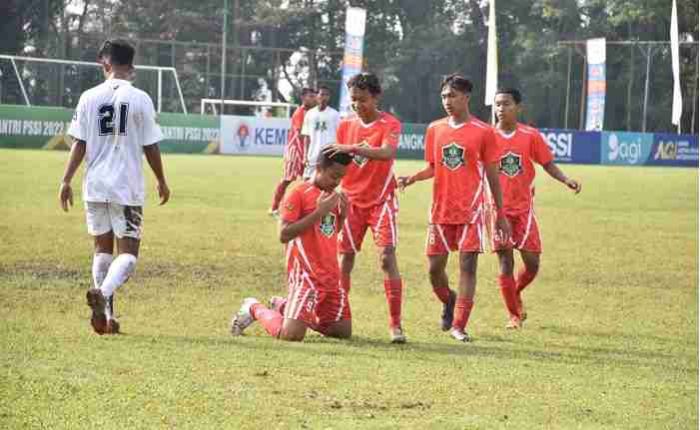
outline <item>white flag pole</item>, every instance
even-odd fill
[[[680,81],[679,43],[677,9],[676,0],[673,0],[672,5],[670,35],[670,39],[672,58],[672,66],[674,82],[673,91],[672,124],[677,125],[678,134],[681,132],[682,102],[682,97]]]
[[[488,40],[487,51],[487,66],[486,75],[485,98],[485,106],[492,106],[496,94],[498,83],[498,65],[497,42],[496,15],[496,0],[489,0]],[[491,123],[495,124],[495,116],[492,108],[491,113]]]

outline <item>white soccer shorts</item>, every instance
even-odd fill
[[[143,218],[142,207],[138,206],[127,206],[114,203],[92,202],[86,202],[86,218],[88,233],[93,236],[98,236],[113,230],[115,236],[119,238],[128,237],[140,240],[142,231]]]

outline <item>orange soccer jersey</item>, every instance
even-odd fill
[[[356,155],[348,167],[347,172],[342,182],[342,187],[352,204],[359,207],[366,208],[379,204],[394,191],[396,184],[393,170],[394,160],[372,160]],[[364,124],[359,117],[354,116],[341,122],[336,132],[337,144],[356,145],[378,148],[385,144],[398,148],[401,123],[390,114],[382,112],[377,120],[369,124]]]
[[[505,212],[510,215],[520,214],[529,212],[532,206],[535,192],[534,186],[535,172],[533,161],[541,165],[550,163],[554,158],[548,146],[537,129],[521,124],[517,124],[516,130],[508,136],[499,130],[495,135],[501,151],[499,158],[500,185],[502,190]]]
[[[299,283],[310,282],[316,289],[329,290],[339,288],[340,273],[336,257],[337,253],[337,236],[340,219],[339,211],[337,208],[324,216],[312,226],[286,244],[286,259],[289,278],[298,278]],[[317,201],[322,191],[311,182],[304,182],[292,190],[285,199],[280,210],[281,219],[285,222],[292,223],[300,220],[315,210],[317,206]]]
[[[479,215],[483,200],[484,182],[484,164],[496,163],[500,154],[495,140],[493,128],[473,117],[468,121],[457,126],[452,125],[451,120],[446,117],[430,124],[426,132],[425,141],[425,160],[434,166],[433,199],[430,215],[430,224],[466,224],[473,223]]]
[[[306,112],[306,108],[302,105],[297,108],[293,114],[291,118],[291,127],[288,136],[288,143],[295,139],[299,138],[300,132],[302,128],[304,119]]]

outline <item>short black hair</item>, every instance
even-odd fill
[[[308,87],[304,87],[301,91],[301,95],[302,97],[308,94],[316,94],[316,90],[312,88]]]
[[[501,94],[510,94],[514,100],[515,104],[520,104],[522,100],[522,96],[519,90],[515,88],[507,87],[502,87],[497,90],[496,95]]]
[[[98,53],[98,59],[103,60],[101,59],[109,58],[111,64],[116,65],[132,66],[135,53],[135,49],[129,42],[123,39],[107,39],[102,45]]]
[[[318,164],[321,169],[325,169],[331,167],[333,163],[337,163],[345,166],[349,165],[353,158],[350,154],[346,153],[336,153],[332,155],[329,155],[331,151],[322,151],[318,158]]]
[[[378,78],[375,74],[369,73],[360,73],[350,78],[347,84],[348,89],[355,88],[363,90],[368,90],[374,97],[382,93],[381,85]]]
[[[320,85],[319,87],[318,85],[317,91],[320,92],[321,90],[325,90],[326,91],[331,92],[330,88],[328,86],[324,85]]]
[[[472,82],[468,79],[458,74],[450,74],[443,79],[440,86],[441,91],[446,85],[453,89],[457,91],[461,92],[465,94],[471,94],[473,87]]]

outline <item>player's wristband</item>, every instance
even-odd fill
[[[497,219],[504,218],[505,218],[505,210],[502,208],[497,208],[496,213]]]

